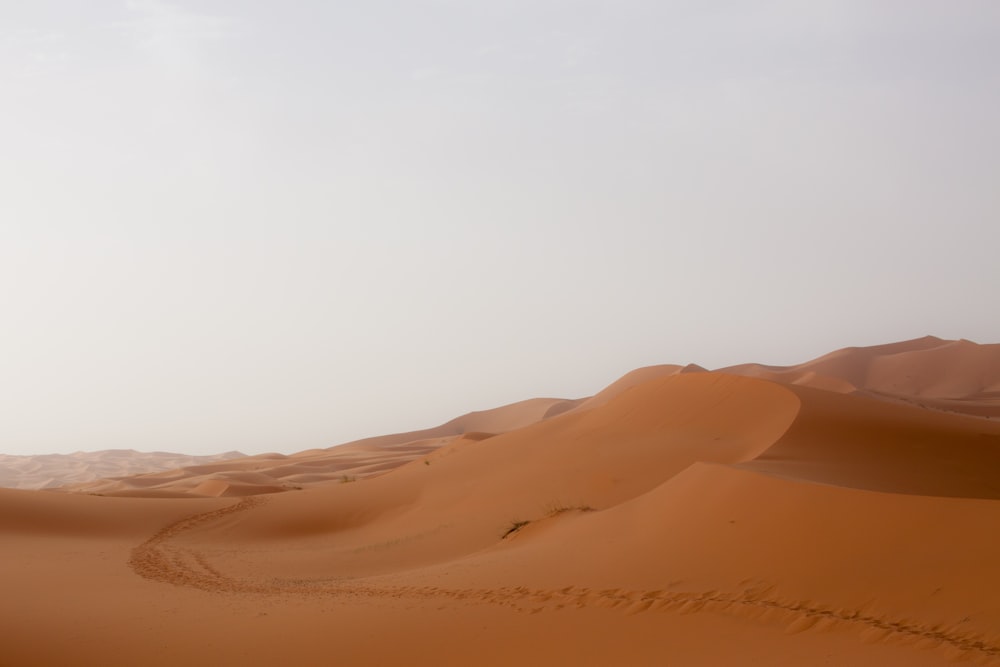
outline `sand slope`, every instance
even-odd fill
[[[930,398],[990,407],[997,347],[931,339],[849,350],[786,370],[747,366],[724,372],[668,366],[635,371],[588,401],[528,403],[439,431],[389,437],[345,446],[342,463],[372,474],[310,483],[293,492],[260,494],[282,465],[302,476],[312,460],[321,471],[338,448],[210,466],[165,482],[160,490],[190,497],[148,498],[0,491],[0,623],[12,638],[0,644],[0,665],[85,664],[327,664],[332,660],[357,665],[719,665],[896,665],[1000,665],[1000,544],[992,527],[1000,524],[1000,421],[916,405]]]

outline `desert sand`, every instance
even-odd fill
[[[0,665],[835,665],[1000,665],[1000,373],[1000,346],[926,338],[879,346],[843,349],[795,367],[738,366],[711,372],[697,366],[659,366],[633,371],[586,400],[536,399],[460,417],[439,427],[289,455],[261,455],[41,491],[0,489]]]
[[[78,452],[71,454],[19,455],[0,454],[0,487],[27,489],[55,488],[118,477],[129,477],[139,474],[176,469],[244,457],[242,453],[233,451],[218,455],[196,456],[164,452],[141,452],[134,450],[111,449],[91,452]]]

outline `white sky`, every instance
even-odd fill
[[[204,453],[233,449],[288,452],[439,423],[465,412],[539,395],[590,395],[632,368],[657,363],[796,363],[841,347],[931,335],[1000,341],[1000,261],[1000,4],[990,0],[785,2],[462,0],[87,2],[35,0],[0,5],[0,453],[23,454],[125,447]]]

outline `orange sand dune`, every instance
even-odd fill
[[[725,372],[764,378],[788,384],[799,384],[846,393],[854,392],[912,403],[924,407],[983,416],[1000,417],[1000,344],[980,345],[966,340],[950,341],[929,336],[919,339],[884,345],[839,350],[809,362],[795,366],[781,367],[748,364],[721,369]]]
[[[1000,521],[1000,422],[916,405],[927,397],[989,406],[996,347],[926,338],[888,346],[849,349],[788,370],[745,365],[722,373],[671,365],[635,371],[585,402],[543,399],[434,429],[294,455],[257,457],[146,477],[130,486],[132,493],[188,495],[176,498],[99,497],[0,490],[0,580],[6,594],[0,608],[0,665],[330,664],[375,665],[816,665],[1000,665],[1000,543],[993,529]],[[256,494],[276,480],[303,480],[301,491]],[[328,478],[331,464],[359,474]]]
[[[504,433],[568,412],[581,412],[598,406],[648,380],[671,375],[705,372],[704,368],[691,364],[687,366],[667,365],[642,368],[629,373],[592,397],[573,400],[545,398],[527,400],[498,408],[467,414],[434,428],[371,438],[327,449],[310,450],[293,455],[269,454],[147,475],[71,484],[63,489],[105,495],[165,497],[218,495],[233,496],[293,490],[335,481],[344,482],[383,473],[412,460],[420,459],[464,433],[477,432]],[[980,416],[1000,416],[1000,393],[993,390],[1000,385],[1000,345],[979,345],[966,341],[945,341],[931,336],[904,342],[861,348],[847,348],[797,366],[779,367],[749,364],[727,368],[721,372],[764,378],[784,384],[811,387],[841,393],[852,393],[890,401]],[[57,479],[49,477],[49,486],[59,486]],[[245,472],[257,473],[248,483]]]

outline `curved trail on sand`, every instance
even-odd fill
[[[866,641],[902,640],[928,647],[945,647],[951,650],[952,659],[1000,664],[1000,645],[976,634],[959,632],[954,629],[866,614],[860,609],[833,608],[811,601],[793,601],[768,598],[769,587],[751,588],[737,593],[699,592],[642,591],[619,589],[594,589],[572,586],[550,590],[513,587],[486,589],[454,589],[426,586],[393,586],[358,583],[340,584],[278,580],[255,581],[233,578],[218,570],[197,550],[173,545],[171,540],[188,531],[266,503],[266,496],[251,496],[225,508],[192,515],[164,527],[132,550],[128,565],[138,575],[149,580],[218,593],[281,595],[293,594],[305,597],[350,595],[429,599],[448,599],[506,606],[520,612],[537,613],[548,610],[595,607],[618,608],[631,614],[658,611],[740,613],[783,623],[790,634],[846,624],[860,631]]]

